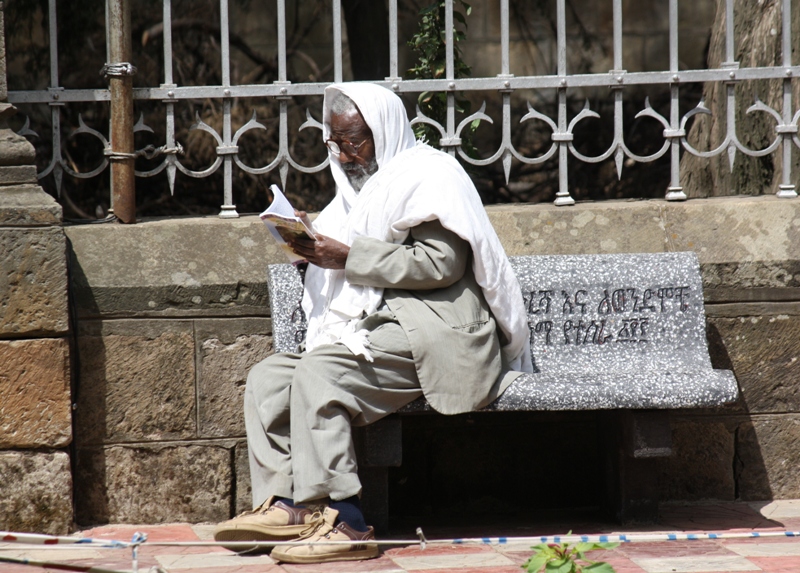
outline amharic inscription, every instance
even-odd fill
[[[559,290],[546,289],[529,291],[524,294],[532,346],[638,344],[652,343],[651,333],[655,324],[666,315],[676,313],[686,313],[691,307],[691,288],[684,285],[669,285],[652,287],[622,286],[618,288]]]

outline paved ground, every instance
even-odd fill
[[[278,565],[267,556],[240,556],[218,547],[141,547],[139,569],[143,573],[156,565],[171,573],[315,573],[379,572],[392,573],[431,571],[438,573],[519,573],[521,564],[530,556],[529,543],[517,543],[512,538],[516,536],[564,534],[567,527],[577,534],[608,534],[624,532],[609,523],[573,515],[515,527],[492,526],[489,531],[473,526],[457,528],[428,528],[425,533],[429,539],[459,537],[507,535],[509,541],[503,545],[440,546],[423,549],[415,545],[385,548],[379,558],[364,562],[315,565]],[[610,562],[618,573],[679,573],[763,571],[770,573],[800,573],[800,537],[763,537],[751,539],[729,539],[625,543],[614,550],[599,552],[594,558]],[[715,533],[800,531],[800,499],[762,504],[726,503],[662,507],[660,524],[653,526],[624,529],[626,534],[657,532],[708,532]],[[0,543],[0,556],[16,557],[125,571],[131,571],[130,550],[87,548],[35,547]],[[135,531],[147,532],[149,542],[203,540],[209,539],[213,525],[168,524],[154,526],[110,525],[80,532],[83,537],[130,540]],[[33,571],[60,571],[20,565],[0,564],[1,573],[29,573]]]

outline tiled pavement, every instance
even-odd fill
[[[513,542],[512,536],[564,534],[563,526],[577,534],[620,533],[619,529],[607,523],[583,519],[574,524],[558,523],[529,524],[513,531],[503,531],[501,526],[482,532],[475,528],[427,529],[426,534],[429,539],[507,534],[509,542],[503,545],[467,545],[429,546],[424,550],[416,545],[384,548],[380,557],[369,561],[315,565],[278,565],[267,556],[240,556],[218,547],[141,546],[138,569],[143,573],[156,565],[171,573],[346,573],[369,572],[394,573],[434,571],[438,573],[518,573],[521,565],[530,555],[529,544]],[[599,553],[593,558],[610,562],[618,573],[679,573],[763,571],[769,573],[800,573],[800,538],[764,537],[756,539],[730,539],[626,543],[613,550]],[[721,503],[662,507],[660,523],[654,526],[625,529],[626,534],[664,532],[712,533],[800,531],[800,499],[763,504]],[[81,547],[47,548],[6,544],[0,544],[0,556],[17,557],[126,571],[131,571],[130,551]],[[80,532],[79,536],[130,541],[135,531],[147,532],[149,542],[209,540],[213,525],[170,524],[153,526],[111,525]],[[24,573],[59,570],[0,563],[1,573]]]

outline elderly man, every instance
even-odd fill
[[[342,540],[353,544],[310,544],[274,548],[271,557],[284,562],[307,563],[371,558],[379,554],[372,528],[366,525],[359,504],[360,487],[350,427],[370,424],[423,395],[439,413],[456,414],[478,409],[497,398],[521,371],[531,371],[526,317],[520,288],[471,180],[455,159],[415,140],[402,101],[390,91],[373,84],[330,85],[325,92],[322,128],[338,193],[313,224],[317,240],[291,242],[294,251],[308,259],[303,306],[308,318],[307,338],[302,352],[273,355],[255,366],[249,375],[244,399],[254,510],[216,526],[217,541]]]

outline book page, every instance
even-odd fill
[[[295,220],[294,208],[277,185],[274,184],[269,187],[273,194],[273,200],[271,204],[262,214],[262,216],[269,213],[278,215]]]

